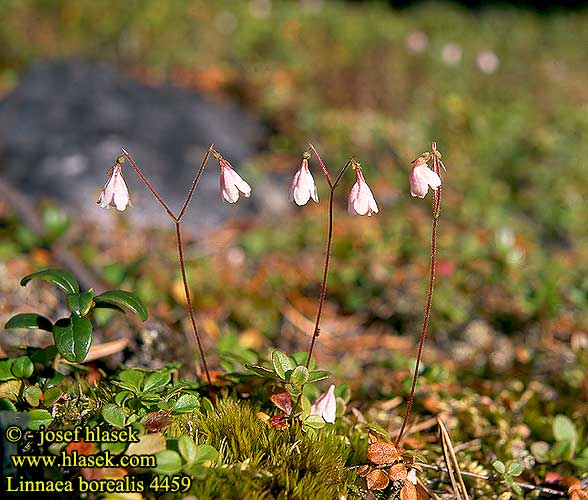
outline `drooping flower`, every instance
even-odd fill
[[[123,177],[121,164],[118,162],[113,166],[109,172],[109,176],[103,188],[97,201],[101,208],[107,208],[114,207],[120,211],[124,211],[129,206],[131,206],[128,189]]]
[[[356,173],[356,181],[351,190],[348,199],[348,211],[350,215],[366,215],[370,216],[374,213],[378,213],[379,211],[378,207],[371,191],[363,175],[360,165],[356,162],[353,162],[353,167]]]
[[[213,155],[218,160],[220,168],[220,187],[222,198],[230,203],[235,203],[239,200],[240,192],[246,197],[249,197],[251,193],[251,188],[249,184],[242,179],[239,175],[232,167],[230,163],[221,156],[218,152],[214,152]]]
[[[301,206],[306,204],[309,200],[311,198],[318,203],[318,194],[314,179],[308,165],[308,158],[305,154],[300,167],[295,174],[289,190],[289,195],[290,201],[295,201],[297,205]]]
[[[427,165],[428,158],[424,155],[413,161],[413,166],[409,178],[411,195],[414,197],[424,198],[428,191],[429,187],[434,190],[441,186],[441,179],[437,173],[430,169]]]
[[[334,391],[336,385],[332,384],[326,392],[319,396],[311,407],[311,414],[320,416],[328,423],[335,423],[336,417],[336,399]]]

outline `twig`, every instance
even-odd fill
[[[516,484],[522,488],[531,491],[539,491],[540,493],[560,497],[566,497],[567,495],[565,492],[546,487],[534,485],[527,483],[516,482]],[[490,475],[485,475],[464,471],[461,472],[463,477],[501,483],[504,481]],[[444,467],[422,463],[416,463],[415,465],[421,468],[433,470],[440,472],[448,473],[448,470]]]
[[[447,429],[441,419],[437,418],[441,440],[441,447],[454,493],[458,500],[469,500],[467,492],[461,473],[458,461]]]

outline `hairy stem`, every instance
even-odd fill
[[[195,336],[202,361],[207,380],[209,385],[212,385],[212,383],[201,339],[197,326],[192,306],[190,290],[189,289],[186,272],[183,251],[183,247],[180,226],[180,222],[176,220],[175,227],[179,261],[186,299],[189,314]]]
[[[401,427],[395,442],[395,446],[398,447],[402,438],[408,422],[414,398],[422,355],[428,327],[431,312],[433,292],[436,273],[436,255],[437,233],[437,227],[441,197],[441,186],[433,193],[432,211],[433,215],[431,238],[431,254],[429,283],[426,304],[414,371],[410,392],[408,397],[406,410]],[[433,160],[433,170],[439,175],[440,171],[438,158],[434,155]],[[435,144],[433,150],[437,149]]]
[[[143,174],[129,153],[123,148],[121,148],[124,155],[130,162],[137,174],[146,186],[151,192],[173,221],[177,222],[177,218],[159,194],[152,186]]]
[[[191,188],[181,209],[176,219],[179,223],[183,217],[190,202],[196,187],[198,183],[203,172],[210,154],[213,150],[214,144],[211,144],[207,150],[201,162],[200,167],[193,181]]]

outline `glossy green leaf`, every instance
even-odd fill
[[[85,292],[74,294],[67,294],[66,300],[68,307],[72,313],[78,316],[84,316],[88,313],[92,306],[93,302],[94,293],[92,289]]]
[[[315,370],[310,372],[309,376],[308,383],[312,383],[327,379],[331,377],[331,373],[329,371],[321,370]]]
[[[22,314],[18,314],[9,319],[5,326],[5,329],[23,328],[30,329],[39,329],[52,332],[53,326],[49,319],[41,315],[34,313],[24,313]]]
[[[108,304],[125,307],[139,316],[144,322],[148,317],[148,312],[146,307],[140,298],[133,293],[121,290],[111,290],[98,295],[94,299],[96,306],[103,304]]]
[[[145,373],[139,370],[129,369],[130,370],[125,370],[120,373],[119,376],[120,381],[124,384],[124,387],[134,391],[135,392],[139,392],[141,388],[141,384],[144,378]]]
[[[318,429],[323,428],[326,424],[325,420],[321,416],[317,415],[309,415],[304,421],[304,425],[314,429]]]
[[[28,412],[29,420],[29,428],[32,430],[39,430],[40,426],[48,427],[52,420],[51,414],[46,410],[39,409],[35,409]]]
[[[32,376],[34,370],[34,366],[32,360],[27,356],[20,356],[14,360],[11,369],[12,374],[19,379],[26,379]]]
[[[69,273],[60,269],[45,269],[26,276],[22,279],[20,283],[22,286],[26,286],[28,282],[34,279],[40,279],[52,283],[67,294],[74,294],[79,292],[79,285],[76,279]]]
[[[80,363],[85,359],[89,351],[92,340],[93,332],[91,322],[85,317],[72,316],[71,318],[65,318],[57,321],[53,328],[53,334],[55,343],[60,354],[68,361]]]
[[[171,374],[167,371],[160,372],[156,372],[149,375],[145,380],[143,388],[143,391],[147,392],[159,389],[165,386],[171,379]]]
[[[62,387],[54,386],[56,387],[51,387],[46,390],[43,394],[43,406],[47,407],[51,406],[62,396],[63,392]]]
[[[125,421],[125,414],[122,408],[117,405],[113,404],[106,404],[102,409],[102,415],[105,420],[110,424],[116,427],[120,428],[124,427]]]
[[[201,444],[196,446],[196,452],[194,462],[205,465],[209,465],[212,461],[217,459],[219,453],[213,446],[206,444]]]
[[[275,378],[275,373],[271,370],[262,366],[256,365],[252,365],[246,362],[245,367],[245,368],[253,372],[257,375],[266,378]]]
[[[0,382],[15,379],[15,377],[12,372],[12,364],[14,363],[14,359],[8,359],[6,360],[0,360]]]
[[[17,410],[16,406],[11,401],[6,398],[0,398],[0,411],[7,411],[16,412]]]
[[[291,373],[296,367],[294,360],[284,352],[275,349],[272,353],[272,363],[276,374],[283,380],[288,380]]]

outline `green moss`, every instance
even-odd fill
[[[220,451],[218,463],[210,468],[205,480],[194,482],[191,492],[201,500],[208,499],[327,499],[336,498],[345,492],[348,473],[344,469],[346,459],[350,451],[342,437],[337,435],[334,429],[322,429],[314,441],[296,425],[284,431],[274,430],[256,416],[257,409],[249,403],[226,400],[219,402],[214,412],[201,414],[191,421],[200,442],[210,444]]]

